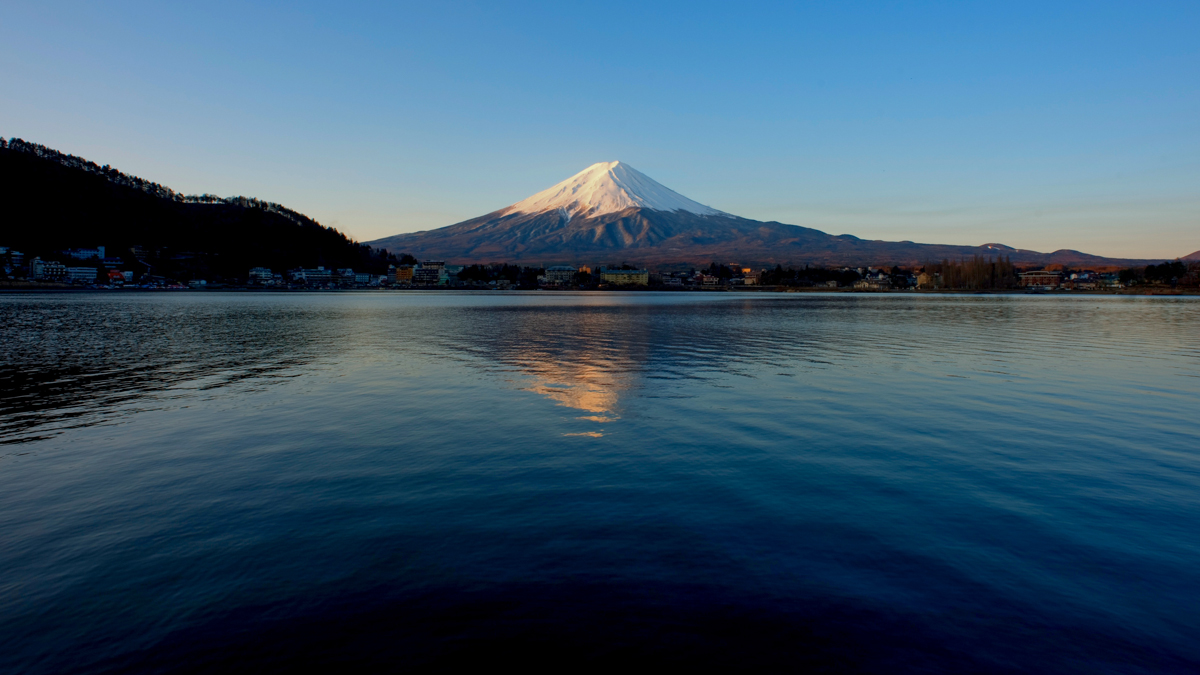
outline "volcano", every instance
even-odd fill
[[[687,198],[620,161],[597,163],[564,181],[505,208],[443,228],[395,235],[367,243],[374,247],[409,253],[421,259],[440,259],[458,263],[518,262],[531,263],[624,263],[670,265],[697,264],[731,260],[753,265],[917,265],[944,259],[1006,256],[1015,263],[1089,266],[1145,265],[1143,260],[1111,259],[1070,250],[1043,253],[996,244],[968,246],[865,240],[849,235],[832,235],[808,227],[741,218]]]

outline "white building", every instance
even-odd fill
[[[314,269],[310,268],[297,269],[290,272],[290,275],[293,281],[310,284],[323,284],[328,283],[333,279],[332,270],[327,270],[322,265]]]
[[[426,267],[424,263],[420,266],[413,269],[412,283],[415,285],[430,286],[440,284],[445,276],[443,268],[437,267]]]
[[[66,270],[66,280],[72,283],[95,283],[97,276],[97,269],[90,267],[68,267]]]
[[[554,266],[546,269],[543,277],[546,284],[561,285],[573,283],[577,269],[570,266]]]
[[[66,267],[61,263],[57,261],[43,261],[38,257],[34,257],[31,261],[29,267],[31,277],[36,280],[59,280],[65,277],[67,273]]]

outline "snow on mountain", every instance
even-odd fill
[[[1121,263],[1068,250],[1047,254],[1017,249],[996,243],[979,246],[925,244],[859,239],[850,235],[834,236],[812,228],[741,218],[692,201],[619,161],[596,164],[556,185],[508,207],[438,229],[394,235],[368,243],[373,247],[409,253],[421,259],[445,260],[465,263],[526,262],[537,264],[563,262],[691,265],[731,259],[747,264],[896,265],[919,265],[931,260],[1003,256],[1017,263],[1088,265]]]
[[[618,161],[595,164],[566,180],[505,209],[504,213],[538,213],[557,211],[568,221],[578,216],[590,218],[631,208],[641,208],[671,212],[682,211],[704,216],[727,214],[689,199],[664,186],[629,166]]]

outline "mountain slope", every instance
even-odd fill
[[[32,256],[58,260],[61,249],[104,245],[111,257],[127,256],[134,245],[148,252],[144,258],[154,273],[179,279],[202,278],[244,278],[249,267],[264,266],[280,271],[301,266],[349,267],[361,271],[385,271],[387,257],[301,214],[279,205],[241,197],[223,199],[210,195],[186,197],[162,186],[83,159],[18,139],[0,140],[0,184],[5,185],[4,226],[0,233],[0,246],[9,246]],[[147,269],[131,260],[127,263],[139,272]]]
[[[440,229],[396,235],[369,243],[395,250],[404,250],[420,258],[446,259],[456,262],[624,262],[644,264],[676,264],[734,260],[744,264],[905,265],[975,256],[1008,256],[1016,263],[1106,266],[1146,264],[1144,260],[1110,259],[1070,250],[1042,253],[993,244],[965,246],[863,240],[849,235],[830,235],[812,228],[739,218],[688,199],[619,161],[594,165],[556,185],[508,207]]]

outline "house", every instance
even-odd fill
[[[870,290],[877,291],[892,289],[892,282],[890,276],[879,270],[868,268],[867,272],[862,279],[855,282],[854,288],[858,290]]]
[[[1058,288],[1061,283],[1062,278],[1062,274],[1057,272],[1041,270],[1021,272],[1019,275],[1021,287],[1036,290],[1052,290]]]
[[[885,276],[880,277],[869,277],[856,281],[853,287],[857,290],[862,290],[879,291],[888,290],[892,288],[891,280]]]
[[[1079,272],[1071,273],[1067,279],[1062,282],[1063,287],[1074,290],[1097,290],[1101,285],[1100,275],[1092,271],[1083,271]]]
[[[334,270],[324,268],[322,265],[315,268],[301,268],[293,270],[288,273],[292,282],[318,286],[342,280],[338,277],[335,277]]]
[[[333,274],[332,270],[327,270],[322,265],[314,269],[305,268],[300,270],[300,275],[299,280],[309,285],[319,285],[328,283],[333,280]],[[294,280],[297,277],[293,276]]]
[[[254,267],[249,270],[248,278],[250,283],[269,284],[273,279],[273,273],[271,269],[263,267]]]
[[[56,281],[61,280],[67,275],[67,268],[61,263],[57,261],[43,261],[38,257],[34,257],[31,261],[29,267],[31,277],[36,280]]]
[[[545,283],[551,285],[565,285],[573,283],[577,269],[571,266],[552,266],[545,270],[543,277]]]
[[[444,284],[448,281],[448,275],[445,269],[446,266],[444,261],[427,260],[422,262],[412,270],[412,284],[422,286],[432,286]]]
[[[443,270],[435,267],[427,267],[421,266],[413,268],[411,282],[413,285],[426,286],[434,286],[439,284],[443,275]]]
[[[649,273],[647,269],[634,270],[606,269],[602,268],[599,272],[602,281],[616,285],[648,285],[649,281]]]
[[[926,272],[922,272],[916,276],[916,286],[921,289],[934,289],[941,285],[941,275],[937,273]]]
[[[68,267],[66,270],[66,281],[73,283],[95,283],[97,279],[97,269],[92,267]]]

